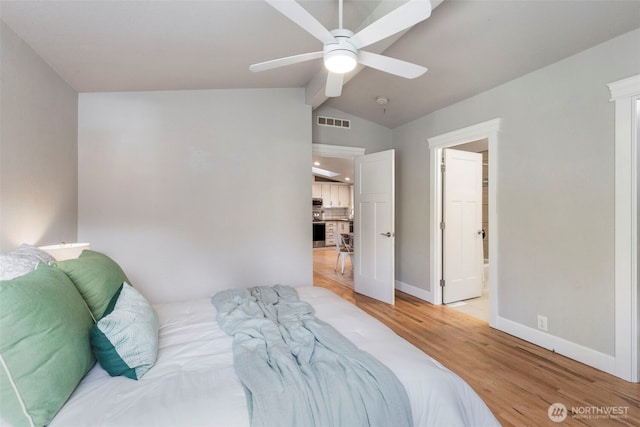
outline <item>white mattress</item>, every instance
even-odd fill
[[[215,308],[207,298],[187,302],[159,305],[155,306],[160,319],[160,347],[156,364],[144,377],[137,381],[122,377],[110,377],[98,364],[90,371],[49,426],[171,427],[184,426],[249,426],[249,422],[244,391],[234,371],[231,348],[232,340],[217,325]],[[316,310],[317,317],[329,323],[359,347],[373,355],[393,371],[406,388],[410,399],[415,426],[486,426],[499,425],[486,406],[472,389],[458,377],[375,319],[326,289],[315,287],[297,288],[301,299],[310,303]]]

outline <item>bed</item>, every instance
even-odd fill
[[[190,301],[155,305],[158,322],[158,352],[152,367],[136,381],[124,376],[111,377],[97,362],[91,367],[50,423],[50,427],[71,426],[158,426],[250,426],[250,421],[245,392],[234,368],[231,337],[222,330],[216,320],[217,312],[209,297]],[[361,349],[369,353],[389,368],[397,377],[407,391],[414,426],[492,426],[500,425],[482,400],[463,380],[357,307],[337,296],[327,289],[316,287],[300,287],[296,289],[300,299],[311,304],[318,318],[324,320]]]

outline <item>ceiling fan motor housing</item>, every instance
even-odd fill
[[[331,32],[337,43],[328,43],[324,45],[324,63],[326,68],[330,71],[336,73],[343,74],[353,70],[356,66],[358,62],[358,50],[349,40],[354,33],[345,29],[338,29]]]

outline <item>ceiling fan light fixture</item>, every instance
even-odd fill
[[[337,49],[325,53],[324,60],[325,67],[332,73],[343,74],[347,73],[355,69],[357,62],[357,56],[354,52],[344,49]]]
[[[341,95],[345,79],[343,75],[354,70],[358,64],[391,74],[410,79],[418,77],[427,72],[426,68],[415,64],[378,54],[361,50],[393,35],[403,31],[428,18],[431,13],[430,0],[410,0],[361,29],[355,34],[350,30],[343,28],[343,0],[338,1],[338,29],[330,31],[295,0],[264,0],[270,5],[314,37],[323,43],[323,51],[309,52],[250,65],[250,71],[262,71],[321,58],[322,56],[326,68],[329,72],[326,80],[325,97],[336,97]]]

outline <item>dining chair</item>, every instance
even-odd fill
[[[344,274],[345,262],[345,257],[349,256],[351,263],[353,269],[353,249],[352,245],[347,242],[343,235],[336,230],[333,231],[334,239],[338,252],[336,260],[336,264],[334,270],[337,271],[338,261],[341,261],[341,273]]]

